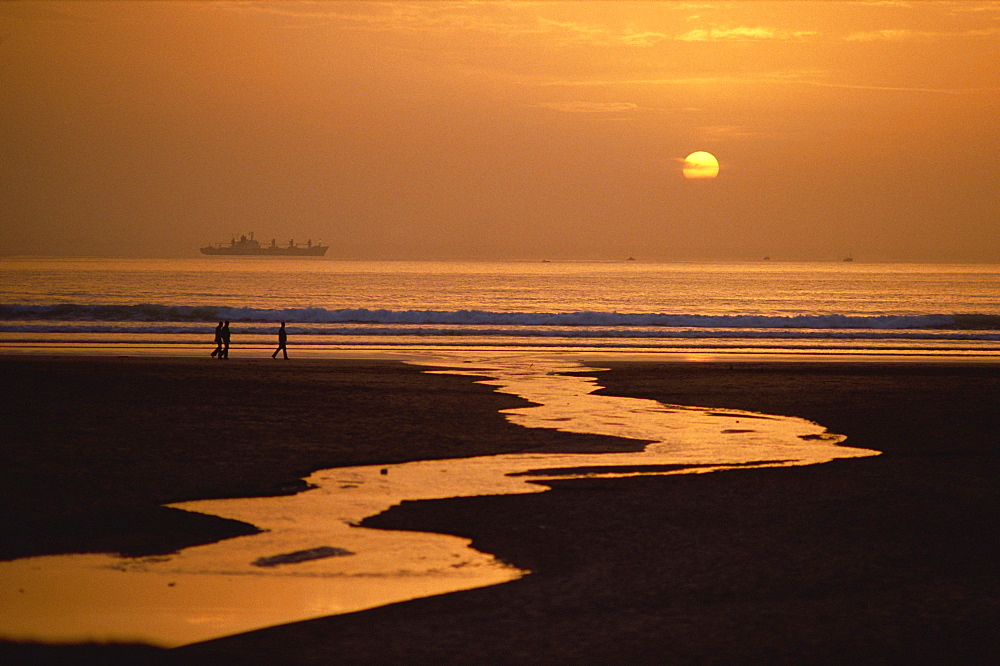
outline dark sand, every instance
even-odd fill
[[[71,662],[81,658],[199,663],[761,663],[995,663],[1000,612],[996,545],[1000,438],[1000,364],[746,362],[737,363],[602,363],[605,392],[668,402],[803,416],[848,436],[848,444],[885,451],[885,455],[813,466],[629,479],[558,481],[544,494],[407,503],[368,521],[370,525],[427,529],[473,537],[475,546],[536,573],[516,582],[253,632],[171,651],[65,648],[1,647],[0,657]],[[158,553],[252,528],[238,523],[198,519],[157,506],[175,500],[288,491],[307,472],[324,467],[518,450],[611,448],[632,443],[510,426],[495,411],[521,402],[459,377],[421,375],[415,368],[385,362],[233,360],[34,358],[0,358],[4,387],[3,556],[100,549],[131,553]]]

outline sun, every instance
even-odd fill
[[[709,152],[700,151],[689,154],[684,160],[682,169],[684,177],[688,179],[712,179],[716,178],[719,172],[719,163],[716,157]]]

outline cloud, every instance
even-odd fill
[[[529,85],[545,87],[599,87],[638,86],[730,86],[737,85],[758,86],[762,85],[803,86],[894,93],[919,93],[926,94],[959,95],[994,93],[1000,90],[999,86],[985,87],[947,88],[939,87],[880,85],[820,80],[829,77],[834,73],[815,70],[790,70],[764,73],[748,76],[729,76],[620,79],[599,79],[557,80],[524,82]],[[569,107],[558,110],[569,111]],[[588,104],[580,102],[567,104]],[[576,110],[582,113],[582,108]],[[548,108],[557,108],[549,105]]]
[[[903,29],[885,29],[876,31],[856,33],[849,34],[845,38],[846,41],[901,41],[910,39],[916,34],[912,31]]]
[[[742,126],[736,125],[714,125],[694,128],[705,140],[715,142],[731,139],[745,138],[757,136],[759,133]]]
[[[890,86],[811,81],[801,81],[802,84],[811,86],[858,90],[894,92],[910,92],[955,95],[960,95],[978,93],[997,92],[1000,87],[966,88],[946,88],[924,87]]]
[[[948,38],[967,38],[994,37],[1000,35],[1000,28],[986,28],[963,31],[918,31],[902,29],[886,29],[874,31],[853,33],[846,36],[845,41],[871,42],[876,41],[893,41],[898,42],[919,39]]]
[[[573,101],[571,102],[554,102],[544,103],[538,106],[545,108],[568,113],[608,113],[627,112],[635,110],[639,108],[637,104],[629,102],[595,102]]]
[[[680,41],[698,42],[717,41],[747,41],[801,39],[817,35],[816,31],[784,31],[761,27],[738,26],[723,28],[716,27],[695,29],[674,38]]]
[[[649,48],[666,41],[696,41],[754,39],[787,39],[814,34],[743,27],[695,30],[679,37],[654,29],[612,27],[600,21],[556,18],[538,11],[538,7],[557,10],[560,4],[538,3],[529,1],[505,3],[475,2],[432,2],[406,1],[363,4],[316,1],[291,3],[257,1],[222,5],[229,10],[255,13],[266,16],[286,27],[316,26],[330,24],[344,30],[411,33],[465,32],[499,36],[505,39],[540,36],[552,43],[579,45]]]
[[[621,41],[628,45],[639,46],[651,46],[668,39],[667,35],[657,32],[641,32],[626,34],[621,37]]]
[[[334,25],[339,29],[377,32],[390,31],[415,32],[453,30],[473,30],[508,33],[515,32],[541,32],[540,28],[520,26],[514,19],[502,20],[496,15],[476,11],[478,3],[405,1],[393,2],[353,3],[324,0],[305,0],[298,2],[281,2],[270,0],[257,0],[244,2],[220,4],[223,10],[251,13],[269,17],[286,27]]]
[[[953,15],[957,15],[973,13],[1000,13],[1000,4],[993,0],[986,0],[983,2],[974,2],[970,0],[966,0],[966,2],[958,3],[954,3],[947,6],[947,11]]]

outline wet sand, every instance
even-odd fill
[[[719,472],[710,475],[553,481],[551,493],[407,503],[365,522],[374,526],[429,529],[473,538],[474,546],[536,573],[512,583],[283,626],[169,651],[138,650],[144,660],[259,663],[371,663],[443,661],[466,663],[785,662],[898,661],[987,663],[996,660],[1000,610],[997,534],[1000,365],[753,361],[735,363],[603,363],[601,382],[610,394],[807,417],[849,437],[845,444],[884,451],[882,456],[807,467]],[[182,515],[158,505],[179,500],[290,491],[307,472],[325,467],[526,450],[618,450],[635,442],[520,428],[506,423],[496,409],[524,404],[460,377],[420,374],[419,369],[391,362],[350,360],[237,361],[20,357],[0,359],[5,392],[3,491],[3,556],[108,549],[131,554],[163,552],[253,529],[241,523]],[[0,655],[73,661],[82,649],[7,646]],[[136,653],[103,648],[101,658],[131,660]]]
[[[1,558],[64,552],[115,551],[134,556],[175,551],[179,547],[252,531],[249,526],[162,508],[162,504],[197,499],[276,495],[305,489],[303,478],[317,469],[530,450],[619,450],[623,442],[600,436],[563,435],[509,425],[498,410],[528,404],[463,377],[426,374],[416,366],[381,360],[214,360],[203,358],[36,356],[0,357],[4,461],[0,474],[0,497],[3,501]]]

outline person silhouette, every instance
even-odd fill
[[[223,350],[222,337],[223,321],[219,321],[217,326],[215,327],[214,336],[214,340],[216,344],[216,348],[211,353],[211,357],[216,358],[214,357],[220,356]]]
[[[278,332],[278,347],[271,356],[275,359],[279,351],[283,353],[283,358],[287,359],[288,357],[286,345],[287,341],[287,335],[285,327],[285,322],[281,322]]]
[[[225,321],[221,330],[222,350],[219,355],[219,358],[228,359],[229,355],[230,341],[230,321]]]

